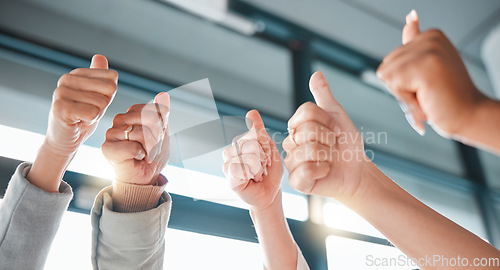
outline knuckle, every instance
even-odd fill
[[[114,131],[112,127],[110,130],[109,128],[106,132],[105,136],[106,140],[108,140],[112,138],[113,136]]]
[[[291,164],[291,154],[287,154],[283,161],[285,166],[285,167],[289,168]]]
[[[376,72],[377,77],[381,80],[384,81],[386,80],[386,75],[387,77],[386,71],[386,67],[385,69],[386,65],[384,64],[380,64],[377,69]]]
[[[73,77],[71,74],[65,74],[61,76],[58,81],[58,85],[70,85],[72,81]]]
[[[88,107],[87,112],[89,119],[93,119],[98,118],[96,117],[100,114],[101,110],[97,107],[93,105],[89,106]]]
[[[61,115],[66,115],[67,113],[67,108],[66,103],[64,100],[60,99],[55,99],[52,106],[55,113]]]
[[[299,109],[302,108],[302,110],[307,111],[311,110],[312,108],[313,110],[315,106],[316,108],[316,104],[312,102],[308,101],[309,102],[306,102],[299,107]]]
[[[87,69],[88,68],[77,68],[73,70],[69,73],[72,74],[80,74],[84,73]]]
[[[292,188],[296,190],[299,190],[300,192],[300,178],[295,176],[295,175],[289,177],[289,183]]]
[[[426,31],[427,35],[433,38],[439,38],[439,39],[444,37],[446,35],[439,29],[428,29],[430,30]]]
[[[143,104],[135,104],[131,106],[130,106],[128,110],[127,111],[127,112],[136,111],[140,111],[146,106]]]
[[[126,114],[121,113],[119,114],[118,114],[114,117],[113,122],[113,126],[115,126],[121,123],[122,122],[123,122],[124,117],[125,119]]]
[[[108,69],[107,71],[106,69],[107,75],[108,73],[109,78],[115,81],[118,79],[119,75],[117,71],[112,69]]]
[[[429,67],[433,67],[437,65],[441,64],[441,59],[442,51],[439,45],[433,44],[426,49],[425,56],[421,61]]]
[[[116,83],[111,81],[106,81],[105,85],[104,83],[104,87],[106,91],[107,92],[112,93],[116,92],[117,88],[118,87]]]
[[[106,158],[108,155],[109,142],[107,141],[106,141],[102,144],[101,149],[101,151]]]
[[[309,177],[313,175],[316,170],[316,169],[313,163],[304,163],[304,165],[302,167],[302,175],[306,177]]]
[[[93,96],[93,104],[99,108],[100,110],[104,110],[107,106],[109,102],[109,98],[100,94],[97,94]]]
[[[138,143],[133,143],[131,147],[130,148],[130,149],[132,153],[136,153],[142,149],[142,146]]]
[[[66,88],[62,86],[58,86],[60,87],[57,87],[53,94],[53,99],[54,101],[58,100],[62,100],[64,97],[64,93],[66,90]]]
[[[290,136],[288,136],[283,140],[282,145],[283,150],[287,153],[291,150],[291,141]]]

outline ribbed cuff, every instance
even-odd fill
[[[112,198],[113,204],[113,212],[130,213],[146,211],[157,207],[161,196],[165,188],[167,181],[163,175],[158,175],[158,185],[138,185],[114,181],[113,184]]]

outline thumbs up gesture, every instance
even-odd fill
[[[288,123],[289,135],[283,142],[283,147],[287,154],[284,162],[289,172],[289,181],[291,186],[300,192],[329,197],[342,198],[346,196],[352,196],[357,190],[360,185],[362,171],[369,161],[364,152],[363,140],[360,134],[340,104],[336,101],[322,72],[315,72],[310,79],[310,89],[317,103],[307,102],[299,107]]]
[[[108,61],[103,55],[95,55],[92,59],[90,68],[78,68],[62,76],[59,80],[53,95],[53,101],[49,117],[49,123],[47,133],[44,144],[51,149],[52,153],[62,157],[73,155],[81,144],[94,132],[100,119],[113,99],[117,89],[118,72],[108,69]]]
[[[489,99],[476,88],[472,81],[463,62],[454,46],[440,30],[430,30],[421,33],[419,29],[419,22],[417,14],[414,10],[406,16],[406,24],[402,33],[403,46],[399,47],[385,57],[377,71],[377,75],[386,85],[399,102],[410,124],[419,134],[424,135],[425,129],[423,122],[427,121],[437,133],[445,137],[466,137],[474,132],[472,127],[479,107]]]
[[[281,157],[274,142],[267,133],[263,122],[260,115],[256,110],[248,111],[246,118],[251,121],[252,125],[251,129],[246,133],[234,138],[232,146],[225,149],[223,153],[224,164],[223,171],[229,181],[231,188],[247,203],[254,209],[263,209],[272,205],[276,198],[282,198],[278,196],[283,173],[283,167]]]

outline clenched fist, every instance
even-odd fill
[[[352,196],[356,193],[361,182],[361,176],[364,169],[370,161],[365,154],[362,137],[340,104],[336,101],[322,72],[317,72],[310,78],[310,89],[317,104],[310,102],[304,104],[299,107],[288,123],[290,133],[283,143],[283,147],[286,152],[285,165],[289,171],[289,181],[291,186],[301,192],[340,199]]]
[[[232,189],[247,203],[253,208],[265,208],[272,204],[278,195],[283,174],[283,167],[281,158],[274,142],[268,134],[259,113],[255,110],[248,112],[246,117],[252,122],[252,127],[249,132],[235,138],[232,146],[225,149],[223,153],[224,162],[223,169],[224,173],[229,181]]]
[[[463,62],[454,46],[440,30],[429,30],[420,34],[417,14],[413,10],[406,18],[407,23],[403,30],[403,45],[386,56],[377,71],[377,75],[385,83],[392,93],[400,102],[409,122],[416,131],[422,135],[424,134],[424,121],[428,122],[436,132],[445,137],[451,137],[460,136],[472,127],[477,117],[478,108],[489,99],[476,88],[472,81]]]
[[[169,156],[168,118],[170,110],[170,96],[166,93],[160,93],[155,98],[154,103],[144,104],[139,104],[131,106],[126,113],[119,114],[114,118],[113,127],[108,130],[106,134],[106,140],[101,148],[104,155],[114,168],[117,181],[140,185],[153,185],[157,184],[161,185],[165,183],[157,183],[159,175],[168,162]]]
[[[71,161],[78,149],[95,130],[99,121],[112,101],[117,90],[118,75],[116,71],[108,69],[108,61],[103,55],[96,55],[92,58],[90,68],[78,68],[61,77],[54,92],[52,104],[49,116],[49,122],[46,137],[26,178],[34,185],[49,192],[57,192],[67,167]]]
[[[79,68],[72,71],[68,74],[63,75],[59,80],[53,95],[53,102],[49,117],[49,122],[45,144],[51,148],[56,154],[63,156],[74,154],[78,148],[95,130],[99,121],[114,98],[117,88],[118,73],[113,70],[109,70],[107,59],[101,55],[94,55],[90,68]]]

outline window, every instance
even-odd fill
[[[167,229],[166,236],[165,265],[165,269],[210,269],[214,268],[221,269],[241,269],[245,270],[258,269],[262,268],[263,262],[260,248],[257,243],[253,243],[177,230],[173,229]],[[91,253],[91,235],[90,216],[86,214],[82,214],[73,212],[66,212],[56,237],[51,248],[45,267],[47,269],[65,269],[71,264],[71,269],[80,270],[87,270],[92,268],[90,259]],[[194,254],[196,259],[192,260]]]
[[[53,65],[46,68],[43,62],[9,53],[2,54],[0,49],[0,65],[7,65],[14,68],[2,74],[3,78],[0,92],[4,98],[0,107],[0,127],[4,132],[0,135],[1,143],[0,154],[6,157],[22,160],[33,161],[42,142],[47,124],[51,96],[59,75],[68,71],[61,67]],[[163,171],[170,180],[168,191],[177,194],[243,208],[249,208],[230,190],[222,171],[222,151],[225,146],[231,144],[232,137],[216,141],[211,151],[187,160],[175,160],[175,155],[171,155],[170,165]],[[114,115],[124,112],[133,104],[150,102],[154,97],[154,93],[147,93],[127,85],[120,85],[116,97],[94,133],[78,153],[68,169],[76,172],[109,179],[114,177],[113,171],[99,149],[104,141],[106,130],[111,127]],[[191,127],[184,124],[188,122],[199,125],[212,120],[222,120],[218,128],[222,128],[227,136],[247,130],[244,117],[224,116],[220,117],[213,99],[203,99],[197,96],[190,96],[186,99],[181,88],[171,91],[173,110],[171,117],[173,128],[184,129]],[[298,220],[306,220],[308,216],[306,198],[288,186],[286,178],[283,185],[286,216]],[[200,136],[193,138],[181,133],[171,143],[172,149],[179,149],[179,141],[189,146],[199,142]],[[41,81],[34,90],[30,85],[14,79],[19,74],[24,74],[28,77],[34,77]],[[93,201],[92,195],[97,194],[98,190],[93,190],[88,194],[80,196],[79,204],[89,208]],[[278,141],[284,139],[283,133],[274,130],[275,137]],[[232,124],[240,127],[231,129]],[[23,103],[25,107],[15,106]],[[22,108],[31,108],[30,112]]]
[[[313,69],[323,71],[330,84],[335,97],[344,108],[365,139],[365,145],[374,149],[383,151],[457,175],[463,175],[462,167],[453,141],[442,138],[427,127],[427,134],[423,138],[415,132],[407,122],[395,99],[389,95],[362,82],[359,78],[321,62],[313,62]],[[375,140],[371,142],[367,140],[373,134],[377,135]]]
[[[343,269],[362,270],[366,269],[393,270],[407,270],[417,268],[403,253],[394,247],[371,243],[335,236],[328,236],[326,240],[327,255],[328,261],[328,269]]]
[[[427,180],[423,179],[385,167],[379,166],[383,172],[412,195],[436,211],[481,237],[486,240],[487,236],[481,217],[477,203],[472,193],[447,187],[441,186],[435,183],[431,183]],[[324,205],[324,219],[325,225],[334,228],[382,238],[386,238],[382,234],[356,213],[335,200],[328,200]]]
[[[500,164],[500,157],[497,155],[489,152],[483,151],[479,151],[479,153],[483,169],[484,169],[485,175],[485,176],[490,187],[491,187],[497,190],[500,190],[500,166],[497,165]]]
[[[330,200],[325,203],[323,208],[324,222],[325,225],[333,228],[367,235],[382,238],[386,237],[381,233],[369,223],[356,213],[349,208],[338,202],[334,200]]]
[[[472,192],[456,189],[433,182],[407,174],[385,167],[380,167],[382,171],[412,195],[436,211],[484,239],[488,239],[486,233],[477,202]]]

